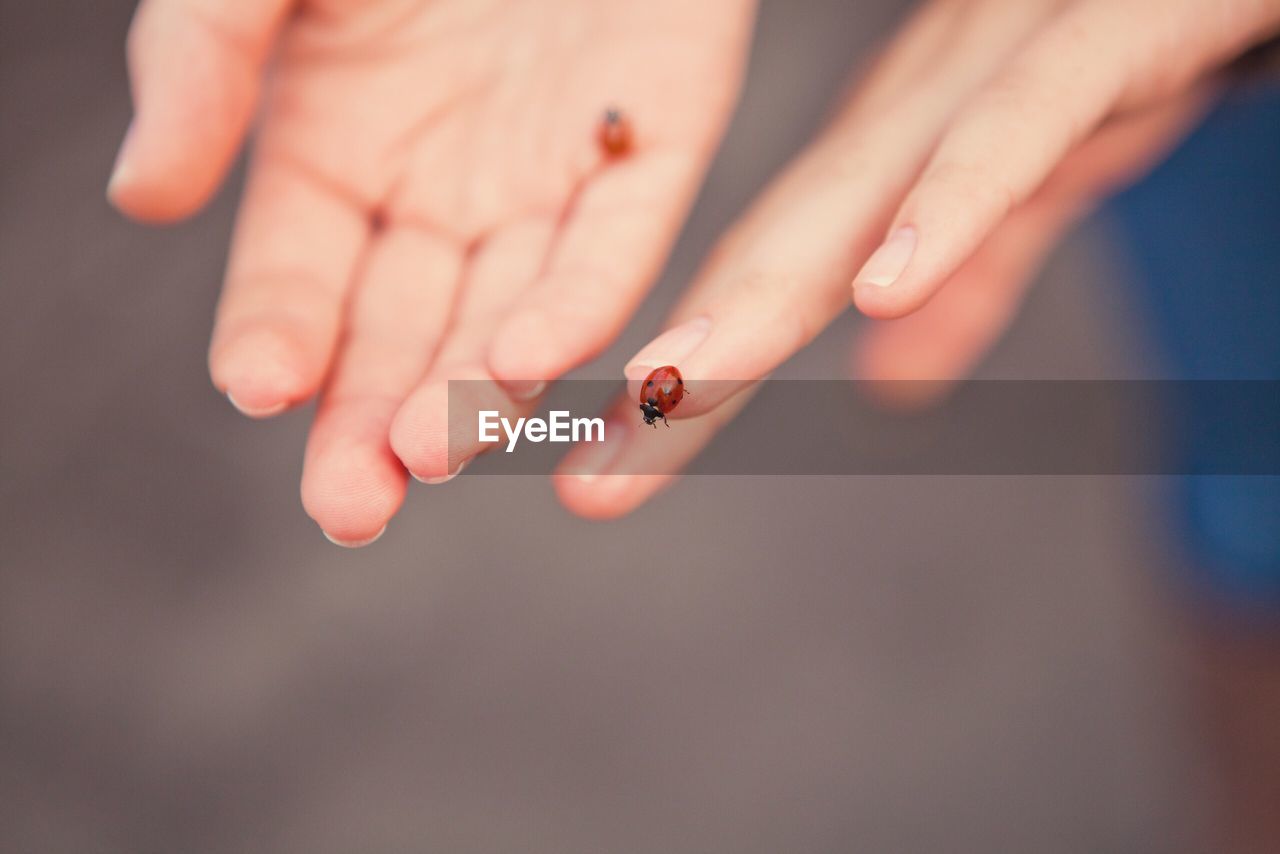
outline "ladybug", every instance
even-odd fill
[[[684,382],[679,370],[673,366],[662,366],[649,373],[641,387],[639,398],[639,405],[643,415],[644,423],[656,428],[656,422],[659,418],[669,427],[666,415],[676,408],[687,392]]]
[[[620,111],[614,108],[609,108],[605,112],[598,129],[598,142],[605,155],[610,158],[620,158],[626,156],[631,151],[633,139],[631,123]]]

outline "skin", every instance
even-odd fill
[[[470,404],[517,416],[546,381],[599,353],[625,322],[661,263],[722,132],[738,89],[753,9],[749,0],[505,0],[143,0],[129,37],[129,61],[137,112],[107,192],[120,211],[146,222],[172,222],[198,210],[221,183],[258,112],[261,119],[210,351],[212,381],[247,415],[265,418],[319,396],[301,482],[304,507],[333,541],[354,547],[375,540],[404,498],[408,475],[445,480],[478,449],[445,441],[446,380],[475,378]],[[1154,15],[1152,0],[937,0],[924,4],[895,38],[825,132],[780,175],[723,240],[660,335],[626,367],[630,385],[605,433],[622,440],[577,448],[556,480],[560,498],[580,515],[601,519],[628,513],[668,483],[748,402],[753,386],[850,305],[883,322],[855,348],[854,369],[865,378],[951,380],[964,375],[1006,325],[1043,256],[1096,199],[1154,162],[1194,120],[1210,96],[1212,69],[1280,28],[1278,0],[1164,0]],[[1280,690],[1275,638],[1225,637],[1208,644],[1207,671],[1237,813],[1226,850],[1275,850],[1275,711]],[[682,402],[657,454],[634,444],[638,383],[654,366],[676,363],[699,391]],[[599,115],[609,104],[623,105],[637,121],[634,152],[607,165],[594,145]],[[909,264],[890,282],[871,256],[879,243],[905,226],[915,238]]]
[[[611,448],[580,448],[568,457],[555,482],[563,503],[584,517],[609,518],[628,513],[670,482],[744,405],[756,383],[816,336],[851,304],[878,322],[854,347],[853,373],[867,379],[927,379],[917,390],[932,394],[966,374],[1010,322],[1029,280],[1061,235],[1101,197],[1148,168],[1179,139],[1211,99],[1217,68],[1280,30],[1278,0],[1168,0],[1154,13],[1148,0],[937,0],[924,4],[893,39],[824,132],[782,172],[722,240],[669,319],[667,331],[639,352],[624,370],[632,385],[609,416],[624,425],[639,379],[655,365],[676,364],[697,393],[670,416],[681,422],[657,456],[623,429]]]
[[[143,221],[168,222],[196,211],[221,182],[257,111],[262,115],[209,355],[213,382],[247,415],[265,418],[319,395],[305,458],[301,498],[307,511],[334,541],[355,546],[375,539],[403,501],[409,473],[433,483],[448,479],[480,448],[447,439],[447,380],[474,379],[459,404],[520,416],[546,382],[594,356],[616,335],[655,276],[725,125],[739,86],[752,13],[750,0],[627,2],[620,0],[307,0],[143,0],[130,34],[129,57],[137,112],[108,191],[120,210]],[[625,441],[571,455],[556,483],[564,504],[586,517],[610,517],[629,512],[661,488],[745,405],[753,386],[850,305],[881,321],[854,349],[854,371],[868,379],[956,379],[975,363],[1013,315],[1026,283],[1059,236],[1100,197],[1150,164],[1192,123],[1210,96],[1212,70],[1278,29],[1280,0],[1169,0],[1154,17],[1146,0],[936,0],[920,6],[816,141],[781,174],[723,239],[660,335],[626,367],[632,385],[612,416],[629,424],[636,381],[656,365],[677,364],[692,381],[718,379],[673,415],[685,422],[655,461]],[[630,156],[607,162],[595,139],[607,105],[625,105],[637,131]],[[909,265],[886,286],[880,242],[905,227],[913,238]]]
[[[129,36],[128,55],[136,112],[109,186],[108,197],[125,214],[145,222],[170,222],[192,214],[215,192],[260,114],[209,356],[212,381],[246,416],[269,417],[318,396],[301,479],[302,505],[330,538],[344,546],[376,540],[405,497],[408,474],[436,483],[451,476],[478,449],[447,441],[446,381],[471,378],[474,403],[518,415],[548,380],[593,357],[613,339],[657,274],[716,147],[738,93],[754,10],[749,0],[610,2],[579,0],[142,0]],[[609,105],[621,106],[632,119],[636,137],[628,156],[607,161],[597,142],[598,123]]]

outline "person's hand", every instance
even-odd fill
[[[654,278],[689,205],[736,99],[754,9],[750,0],[305,0],[143,0],[130,33],[128,54],[137,111],[108,190],[120,210],[148,222],[178,219],[198,209],[222,181],[258,108],[262,124],[238,221],[209,358],[213,382],[248,416],[267,417],[321,393],[303,467],[303,505],[331,539],[353,546],[375,539],[404,498],[407,470],[424,481],[449,478],[445,382],[457,378],[493,380],[493,404],[517,409],[540,391],[534,381],[550,380],[599,352],[615,335]],[[622,110],[635,131],[631,154],[608,161],[597,142],[597,126],[609,106]]]
[[[663,438],[661,457],[621,428],[611,448],[579,449],[566,460],[556,483],[563,502],[582,515],[605,518],[628,512],[671,479],[743,405],[756,382],[806,344],[850,303],[878,321],[855,348],[854,372],[862,378],[952,380],[966,372],[1009,321],[1026,282],[1059,236],[1094,200],[1153,161],[1192,122],[1207,99],[1212,71],[1280,28],[1280,2],[1273,0],[935,0],[924,5],[899,33],[826,131],[768,189],[720,244],[670,318],[668,330],[640,351],[625,369],[632,386],[612,414],[622,425],[635,420],[635,382],[654,366],[676,364],[696,393],[671,415],[681,426]],[[946,384],[905,384],[933,390]]]

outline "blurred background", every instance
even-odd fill
[[[198,219],[176,228],[148,231],[113,214],[102,194],[130,110],[122,51],[132,0],[0,2],[0,274],[0,850],[19,852],[508,852],[1164,851],[1199,849],[1217,792],[1196,685],[1204,660],[1198,618],[1185,609],[1152,497],[1160,482],[1135,478],[690,478],[629,518],[604,525],[571,518],[541,477],[464,477],[441,488],[416,487],[377,545],[355,553],[331,546],[302,511],[296,494],[308,411],[259,424],[243,419],[208,384],[204,356],[240,178]],[[580,376],[609,377],[648,338],[718,232],[819,124],[845,76],[898,21],[906,4],[881,0],[776,0],[763,4],[744,101],[686,232],[658,288],[622,341]],[[1015,329],[981,370],[988,377],[1134,378],[1156,373],[1107,228],[1094,222],[1058,251]],[[855,318],[847,316],[780,375],[842,377]],[[654,530],[676,546],[663,564],[647,554]]]

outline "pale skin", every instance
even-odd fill
[[[789,165],[722,240],[673,313],[664,332],[636,355],[624,369],[630,385],[609,416],[621,426],[631,418],[638,381],[655,365],[677,364],[695,394],[669,416],[677,425],[658,454],[627,430],[614,430],[613,448],[575,448],[555,482],[565,505],[585,517],[606,518],[628,513],[666,485],[748,401],[754,384],[805,345],[851,304],[878,322],[854,346],[851,369],[863,379],[933,380],[937,383],[891,385],[898,393],[933,394],[966,374],[1009,323],[1033,274],[1060,236],[1104,195],[1150,166],[1192,125],[1212,96],[1215,74],[1226,62],[1280,30],[1280,2],[1269,0],[939,0],[923,4],[896,35],[819,138]]]
[[[616,336],[659,270],[727,122],[738,92],[755,7],[745,0],[610,2],[585,0],[143,0],[131,29],[128,55],[137,112],[108,191],[113,204],[136,219],[160,222],[178,219],[198,209],[221,183],[258,110],[261,117],[208,357],[213,384],[247,415],[266,418],[318,396],[300,487],[305,509],[331,539],[345,546],[375,540],[404,499],[409,474],[437,483],[451,476],[468,455],[456,442],[447,454],[447,380],[482,379],[487,405],[512,412],[528,407],[540,384],[593,357]],[[596,128],[611,105],[625,110],[636,128],[633,149],[624,159],[606,160],[596,141]]]
[[[599,353],[625,323],[660,267],[721,134],[737,94],[753,10],[749,0],[534,0],[486,3],[475,0],[144,0],[129,39],[137,115],[109,189],[124,212],[148,221],[175,220],[197,209],[219,185],[260,104],[263,113],[209,355],[213,383],[249,416],[267,417],[319,395],[302,481],[303,506],[332,540],[355,546],[375,539],[403,501],[409,474],[437,482],[455,473],[469,449],[446,443],[445,381],[479,378],[487,406],[518,414],[548,381]],[[753,386],[851,305],[882,321],[855,349],[855,371],[868,378],[954,379],[964,374],[1005,326],[1043,255],[1093,201],[1155,160],[1192,123],[1209,97],[1213,69],[1280,28],[1280,0],[1165,0],[1156,16],[1148,0],[937,0],[924,4],[893,39],[821,136],[786,169],[726,235],[659,336],[626,366],[632,384],[653,366],[677,364],[695,393],[669,416],[679,423],[655,461],[626,439],[580,450],[556,479],[559,496],[575,512],[594,518],[624,515],[665,486],[745,403]],[[595,143],[595,124],[607,106],[626,108],[638,133],[632,156],[606,163]],[[611,415],[631,427],[638,420],[633,387]]]

